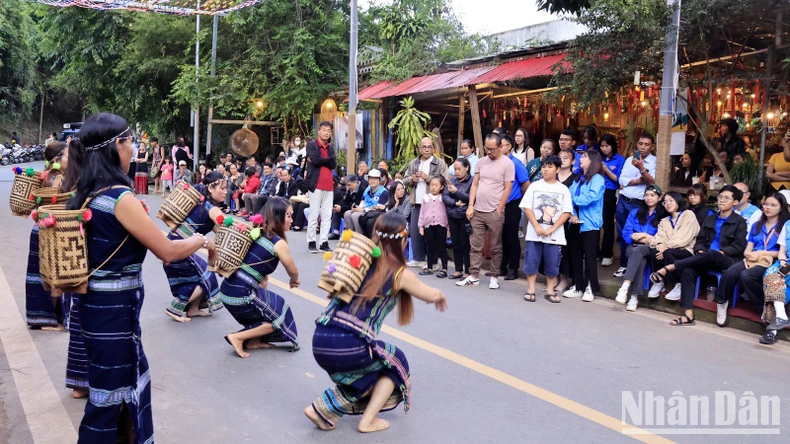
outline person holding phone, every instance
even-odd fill
[[[627,266],[627,258],[625,253],[627,245],[622,236],[622,232],[631,211],[638,208],[640,204],[644,202],[644,194],[647,186],[655,183],[656,165],[656,157],[651,154],[655,144],[655,139],[653,135],[647,132],[643,132],[637,141],[637,149],[632,157],[627,158],[618,180],[620,187],[619,198],[615,212],[616,232],[620,234],[617,240],[620,251],[620,266],[614,274],[614,277],[624,277]]]

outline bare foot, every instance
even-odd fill
[[[246,353],[243,348],[243,341],[236,338],[235,334],[231,333],[225,337],[226,341],[230,343],[234,348],[239,357],[244,358],[249,357],[249,353]]]
[[[362,433],[370,433],[385,430],[389,428],[389,422],[381,418],[376,417],[368,424],[362,424],[361,421],[358,427],[358,431]]]
[[[334,430],[335,427],[328,424],[315,412],[314,408],[310,404],[304,411],[305,415],[320,429],[326,431]]]
[[[247,340],[245,344],[246,349],[252,350],[255,349],[268,349],[276,347],[272,344],[265,342],[260,339]]]
[[[188,318],[197,317],[211,317],[212,313],[205,312],[199,309],[191,309],[187,310],[186,315]]]
[[[167,310],[165,310],[165,314],[172,319],[180,323],[186,323],[191,321],[191,318],[187,317],[177,316],[171,313]]]
[[[73,389],[72,394],[73,398],[76,399],[80,399],[87,398],[89,394],[89,390],[87,389]]]
[[[42,326],[41,329],[43,331],[56,331],[60,332],[65,331],[65,327],[61,324],[57,324],[57,326]]]

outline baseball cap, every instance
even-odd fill
[[[381,172],[377,169],[371,169],[368,173],[368,178],[381,178]]]
[[[180,160],[178,165],[180,166],[182,165],[186,166],[187,165],[186,161],[182,160]]]

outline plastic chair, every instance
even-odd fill
[[[414,256],[412,246],[412,241],[410,237],[409,237],[407,242],[407,246],[408,252],[404,253],[408,263],[414,261]]]
[[[344,230],[344,220],[342,217],[340,221],[340,225],[339,230],[341,234]]]
[[[733,292],[732,305],[728,308],[735,308],[739,295],[739,286],[736,282]],[[699,293],[701,282],[701,276],[699,276],[696,282],[695,295],[695,299],[699,299]],[[720,285],[721,276],[722,276],[720,272],[711,271],[706,274],[716,277],[717,281],[717,286]]]
[[[652,271],[650,265],[651,264],[646,263],[644,269],[644,289],[645,291],[649,290],[649,289],[651,285],[650,276]]]

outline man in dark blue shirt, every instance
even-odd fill
[[[503,256],[500,273],[505,276],[504,280],[517,280],[521,256],[520,242],[518,235],[522,211],[519,206],[523,195],[529,184],[529,175],[524,164],[511,153],[515,141],[510,135],[506,134],[501,137],[501,149],[502,155],[507,157],[513,162],[515,169],[515,178],[510,195],[506,204],[503,230],[502,234]]]

